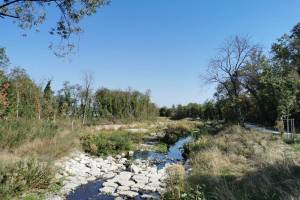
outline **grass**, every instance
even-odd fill
[[[168,145],[164,143],[160,142],[156,144],[154,149],[156,152],[163,153],[167,153],[168,151]]]
[[[47,139],[52,138],[57,134],[58,128],[57,124],[51,122],[41,121],[37,120],[33,122],[32,120],[20,119],[15,119],[13,120],[1,120],[0,124],[0,148],[10,148],[8,149],[14,148],[19,146],[25,142],[31,141],[37,138],[43,138]]]
[[[300,143],[295,143],[291,145],[296,152],[300,152]]]
[[[55,160],[67,154],[75,148],[80,148],[79,137],[80,133],[85,130],[77,122],[73,132],[71,128],[71,122],[67,120],[58,120],[55,122],[51,122],[36,120],[30,120],[20,119],[18,120],[2,120],[0,124],[0,147],[1,151],[0,156],[0,199],[43,199],[40,194],[57,187],[57,185],[54,179],[54,173],[55,169],[52,167]]]
[[[223,130],[211,135],[207,134],[203,135],[185,147],[186,154],[190,158],[193,170],[186,180],[187,188],[196,188],[202,186],[200,191],[196,189],[196,193],[203,194],[202,199],[234,200],[269,200],[278,199],[287,200],[298,199],[300,196],[300,166],[295,164],[294,159],[300,156],[299,154],[293,155],[291,148],[280,139],[271,135],[246,130],[238,126],[229,126]],[[187,191],[188,195],[193,192]],[[189,199],[194,199],[190,195]]]
[[[181,138],[197,130],[198,130],[199,126],[201,126],[201,123],[200,123],[189,121],[182,120],[175,123],[169,124],[164,130],[164,136],[161,141],[169,145],[171,145],[173,144]]]
[[[51,185],[54,173],[47,163],[42,163],[34,159],[22,159],[14,162],[8,161],[4,162],[3,159],[0,163],[0,199],[11,199],[15,198],[25,192],[36,192],[47,189]]]
[[[143,135],[142,133],[136,132],[135,133],[126,131],[118,130],[116,131],[102,131],[98,133],[92,134],[87,134],[81,137],[81,141],[82,147],[84,151],[92,154],[93,155],[101,156],[114,155],[127,151],[132,150],[142,141]]]
[[[167,199],[190,199],[235,200],[292,200],[300,198],[300,165],[296,163],[299,156],[299,145],[294,143],[293,147],[296,151],[292,150],[289,145],[284,143],[280,137],[275,137],[269,134],[256,132],[247,130],[238,126],[228,126],[218,127],[210,134],[207,130],[207,125],[204,125],[201,134],[197,134],[194,141],[185,146],[185,154],[190,160],[192,167],[192,172],[184,178],[184,185],[180,191],[180,196],[174,191],[178,191],[178,183],[168,189],[167,195],[169,195]],[[181,180],[175,175],[171,175],[174,179]]]

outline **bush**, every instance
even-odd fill
[[[38,138],[53,138],[57,133],[58,127],[55,123],[43,121],[35,120],[17,119],[19,120],[13,119],[15,120],[1,120],[0,123],[0,148],[13,148],[18,146],[27,141],[31,141]]]
[[[163,142],[169,145],[171,145],[175,143],[182,137],[183,137],[197,129],[196,125],[193,123],[183,122],[178,123],[169,125],[168,126],[164,131],[165,134],[163,138],[162,139]]]
[[[1,161],[0,166],[0,199],[10,199],[14,197],[18,196],[24,192],[35,191],[40,190],[47,189],[51,183],[54,174],[52,172],[51,168],[47,164],[38,162],[36,159],[30,159],[20,160],[20,161],[9,163]]]
[[[168,148],[167,144],[163,143],[159,143],[155,145],[155,151],[161,153],[167,153],[168,152]]]
[[[81,137],[81,143],[84,151],[92,154],[93,155],[101,156],[102,155],[106,156],[107,155],[114,154],[112,155],[125,151],[132,150],[134,147],[133,143],[138,143],[142,140],[141,139],[140,133],[132,133],[124,131],[115,131],[109,132],[102,132],[98,134],[92,134],[86,135]]]
[[[166,180],[167,186],[168,184],[167,190],[164,195],[164,199],[180,199],[181,197],[184,193],[186,188],[185,187],[185,180],[186,176],[184,167],[181,165],[170,165],[166,170],[168,177]]]

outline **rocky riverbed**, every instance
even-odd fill
[[[82,152],[78,151],[73,152],[71,155],[56,162],[56,165],[60,170],[56,178],[62,180],[63,185],[58,194],[48,195],[47,200],[59,200],[63,199],[72,200],[97,199],[159,199],[165,190],[166,186],[165,181],[167,176],[166,169],[171,164],[184,161],[183,160],[181,152],[182,150],[182,146],[190,140],[190,138],[183,138],[169,148],[169,152],[166,154],[161,154],[154,152],[128,152],[129,155],[124,154],[113,157],[109,156],[104,159],[99,157],[94,157]]]

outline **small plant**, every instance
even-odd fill
[[[181,199],[184,200],[206,200],[203,190],[203,187],[199,186],[201,185],[196,185],[196,187],[190,187],[185,193],[181,195]]]
[[[168,167],[167,170],[168,177],[166,182],[169,187],[167,187],[167,190],[165,194],[164,195],[164,199],[180,199],[184,193],[186,188],[185,187],[185,180],[186,176],[184,168],[182,165],[172,165]]]
[[[183,137],[192,132],[196,129],[197,129],[196,125],[192,123],[183,122],[179,122],[181,123],[178,123],[170,125],[164,130],[165,134],[163,138],[162,139],[163,142],[169,145],[171,145],[173,144],[177,141],[182,137]]]
[[[97,134],[93,134],[85,135],[81,137],[81,143],[84,151],[85,151],[94,155],[100,156],[104,155],[105,156],[111,154],[117,154],[121,152],[128,151],[133,149],[135,145],[132,144],[137,143],[138,143],[142,140],[139,133],[132,133],[124,131],[108,131],[106,132],[101,132]]]
[[[155,151],[160,153],[164,153],[168,152],[168,148],[167,144],[163,143],[159,143],[155,145]]]
[[[31,158],[32,159],[26,159],[11,163],[3,163],[5,162],[0,163],[0,199],[12,199],[12,197],[16,197],[25,192],[31,191],[35,191],[47,189],[50,185],[53,177],[52,169],[45,163],[41,163],[35,159]]]

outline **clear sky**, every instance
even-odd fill
[[[101,9],[97,14],[84,20],[82,24],[85,31],[80,37],[77,53],[68,59],[61,59],[54,56],[47,48],[52,38],[43,30],[39,33],[29,33],[27,37],[21,37],[21,31],[13,24],[0,18],[0,33],[1,41],[0,45],[6,47],[12,65],[24,67],[33,79],[38,82],[52,78],[55,90],[61,87],[63,81],[67,80],[73,83],[80,83],[83,72],[88,71],[93,72],[95,80],[94,88],[104,86],[109,88],[124,89],[130,87],[143,91],[150,88],[153,101],[159,105],[184,104],[190,102],[202,102],[212,97],[214,87],[204,84],[199,78],[199,74],[205,74],[207,64],[225,38],[237,34],[250,36],[253,42],[262,44],[268,51],[271,44],[283,34],[288,32],[296,23],[300,22],[300,0],[295,0],[113,0],[110,5]],[[50,20],[46,27],[54,21]]]

